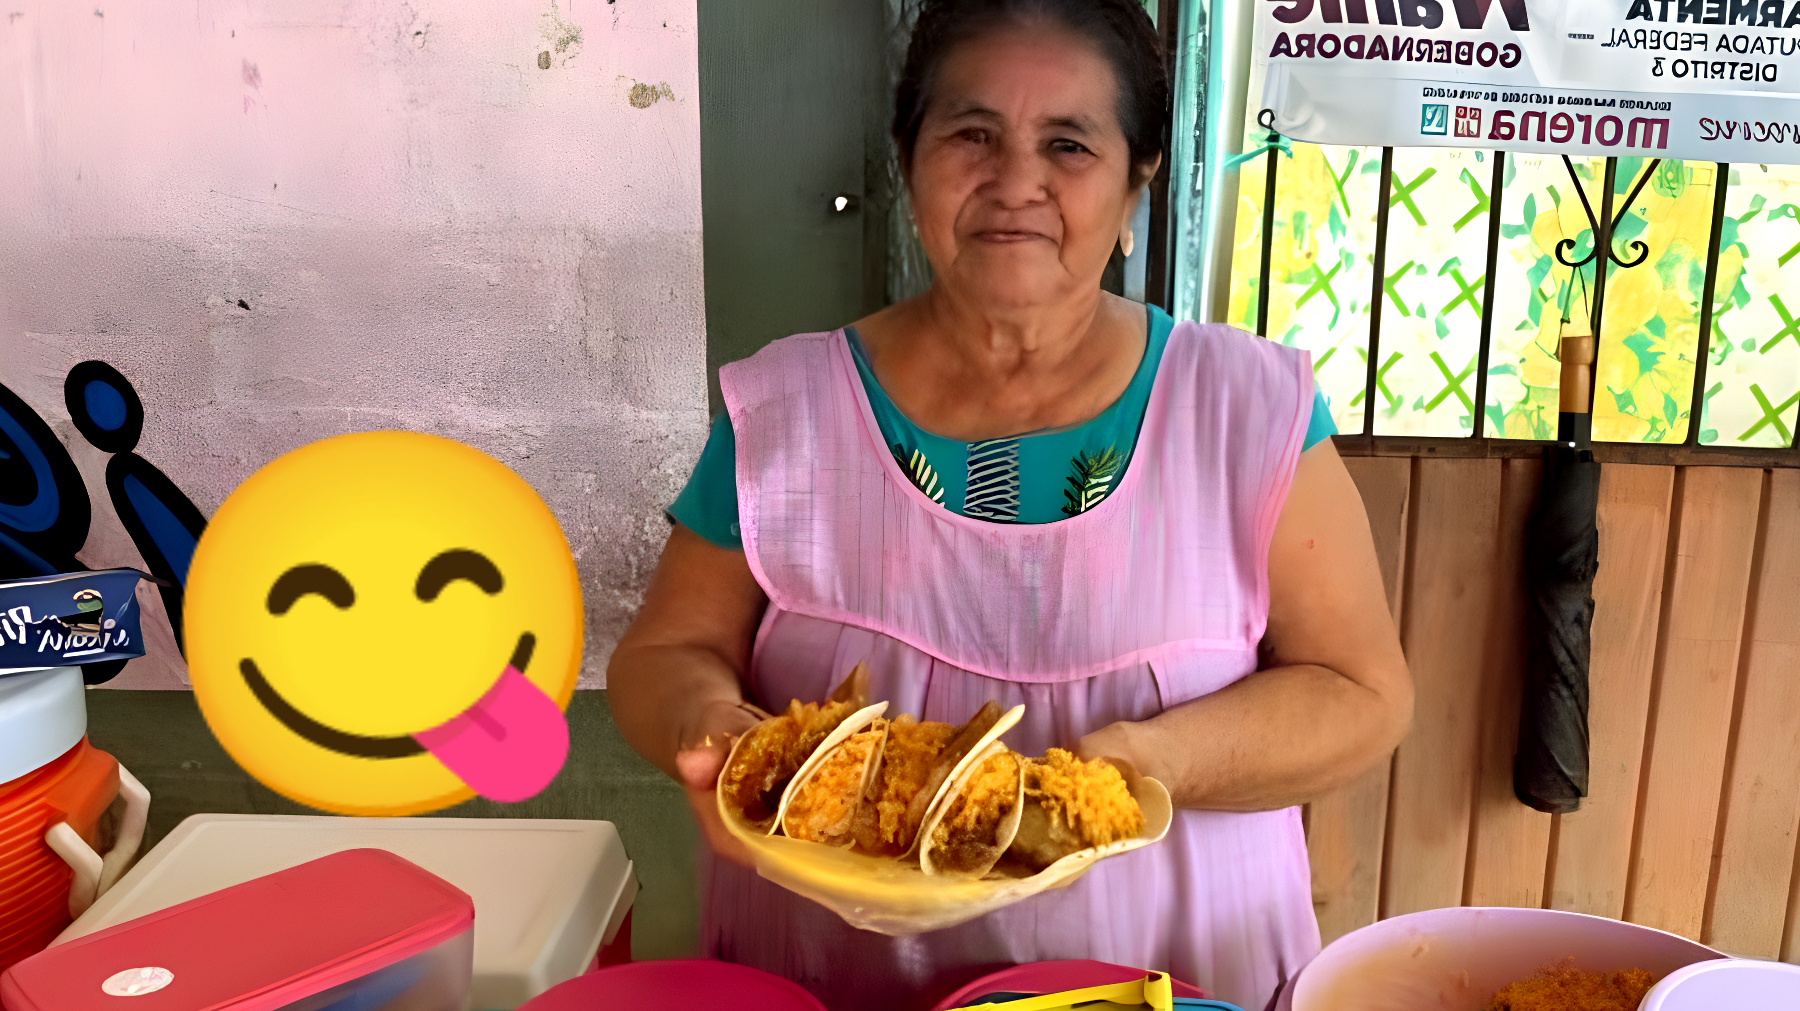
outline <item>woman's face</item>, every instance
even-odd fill
[[[1118,88],[1108,62],[1082,39],[1052,27],[1020,27],[1001,30],[964,43],[947,56],[933,83],[910,167],[909,182],[919,234],[939,283],[995,308],[1023,308],[1097,289],[1133,194],[1127,141],[1116,116]]]

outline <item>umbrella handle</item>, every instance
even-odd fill
[[[1559,412],[1563,413],[1590,414],[1592,370],[1596,357],[1596,341],[1593,335],[1570,333],[1562,336],[1558,356],[1561,367]]]

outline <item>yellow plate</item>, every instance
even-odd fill
[[[759,875],[832,910],[854,927],[889,935],[911,934],[949,928],[1055,887],[1064,887],[1079,878],[1098,860],[1158,842],[1166,835],[1172,818],[1172,799],[1163,784],[1126,769],[1127,787],[1143,809],[1146,829],[1134,838],[1074,853],[1029,876],[968,879],[925,875],[916,861],[873,856],[779,835],[765,835],[736,819],[726,818],[726,827],[752,850]]]

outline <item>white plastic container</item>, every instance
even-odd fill
[[[67,666],[29,672],[0,674],[0,783],[8,783],[48,764],[72,749],[86,733],[85,687],[80,667]]]
[[[385,849],[448,881],[472,897],[476,911],[470,1009],[512,1009],[537,994],[584,971],[602,945],[612,942],[634,899],[638,885],[614,825],[602,821],[415,818],[392,819],[201,814],[187,818],[53,943],[57,945],[169,906],[337,851],[361,848]]]
[[[1640,1011],[1749,1011],[1800,1008],[1800,966],[1754,959],[1722,959],[1696,963],[1677,970],[1662,980],[1647,993],[1640,1006]]]

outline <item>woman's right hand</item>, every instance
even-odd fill
[[[679,748],[675,756],[677,779],[685,793],[708,844],[718,856],[747,867],[753,864],[749,849],[724,826],[717,807],[716,785],[726,759],[737,738],[768,715],[746,703],[716,701],[706,704],[681,731]]]
[[[681,784],[708,843],[722,856],[748,866],[751,855],[726,829],[717,812],[715,784],[734,740],[764,716],[743,701],[742,672],[748,669],[755,632],[768,602],[750,571],[744,553],[717,546],[677,524],[649,585],[641,611],[614,651],[607,673],[608,700],[619,729],[633,748]]]

